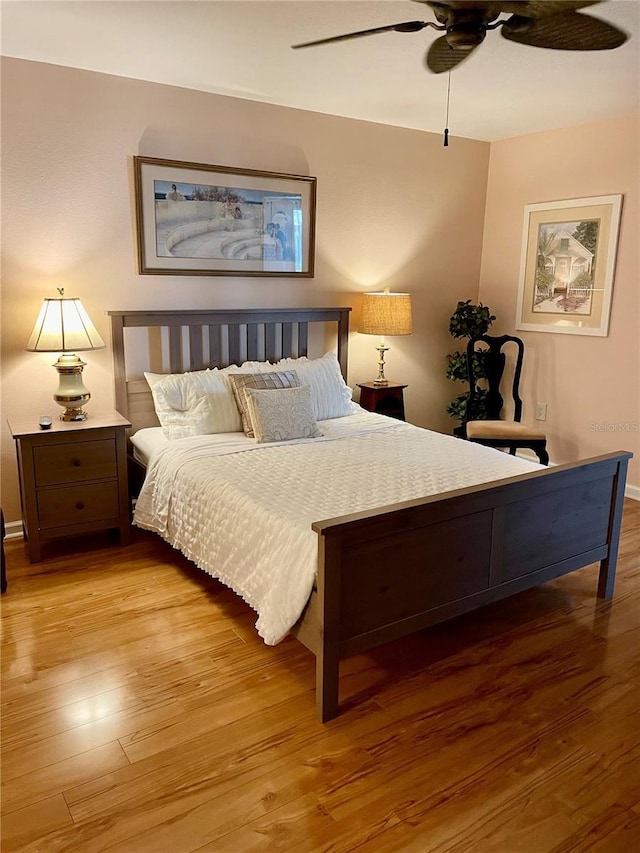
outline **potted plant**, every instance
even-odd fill
[[[466,339],[485,334],[495,319],[489,308],[481,303],[474,304],[469,300],[458,302],[456,309],[450,319],[449,330],[453,338]],[[460,394],[447,406],[446,413],[461,423],[453,430],[455,435],[464,437],[464,423],[470,419],[487,419],[485,400],[486,396],[486,389],[477,389],[474,401],[474,411],[467,416],[467,406],[468,390]],[[462,352],[457,351],[447,356],[447,377],[455,381],[468,382],[466,346]],[[483,353],[479,352],[474,357],[474,372],[477,378],[486,378]]]

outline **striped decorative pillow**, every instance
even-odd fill
[[[254,437],[254,430],[248,406],[245,390],[249,388],[267,391],[272,390],[299,387],[301,383],[295,370],[274,372],[227,374],[231,385],[238,409],[241,415],[243,430],[248,437]]]

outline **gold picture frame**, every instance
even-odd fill
[[[143,274],[173,275],[314,277],[316,178],[311,177],[135,156],[134,173],[139,272]]]
[[[600,336],[607,336],[608,332],[622,202],[622,195],[602,196],[532,204],[525,206],[516,324],[517,330]]]

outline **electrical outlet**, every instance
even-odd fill
[[[546,421],[547,411],[547,403],[537,403],[535,410],[535,419],[539,421]]]

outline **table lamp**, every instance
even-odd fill
[[[76,355],[76,351],[85,351],[103,348],[106,346],[78,298],[64,297],[64,289],[58,288],[59,297],[45,299],[26,347],[26,351],[39,352],[62,352],[53,365],[59,373],[59,385],[54,395],[54,401],[65,409],[61,415],[63,421],[86,421],[87,415],[82,406],[87,403],[91,395],[83,383],[82,374],[85,363]]]
[[[381,342],[376,348],[379,354],[378,365],[378,376],[374,381],[374,385],[387,385],[388,381],[384,375],[384,357],[389,348],[385,343],[385,336],[402,335],[412,335],[412,311],[410,293],[391,293],[387,287],[384,292],[364,293],[363,298],[359,331],[364,334],[381,335]]]

